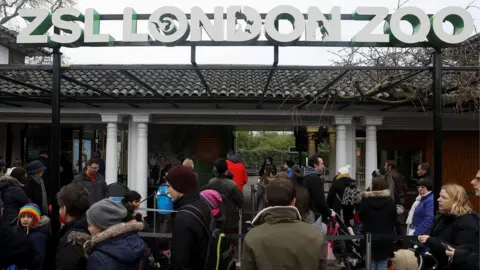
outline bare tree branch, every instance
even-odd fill
[[[17,16],[20,9],[37,8],[47,8],[53,11],[57,10],[58,8],[76,5],[77,1],[75,0],[2,0],[0,3],[0,25],[3,25],[9,22]]]

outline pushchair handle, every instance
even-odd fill
[[[420,249],[423,247],[423,248],[427,248],[425,246],[418,244],[419,245],[415,245],[413,249],[410,249],[417,255],[415,256],[419,256],[421,264],[420,263],[419,269],[422,269],[424,261],[423,257],[421,256],[427,257],[432,260],[433,260],[434,264],[430,269],[433,270],[437,269],[439,264],[437,259],[429,252],[426,252],[422,254]]]

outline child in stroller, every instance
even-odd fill
[[[362,269],[365,265],[364,258],[361,251],[360,244],[358,239],[351,240],[333,240],[333,252],[335,256],[340,262],[342,269]],[[330,233],[327,235],[334,236],[354,236],[356,235],[351,227],[347,227],[343,222],[339,216],[335,216],[335,218],[331,218],[327,226],[329,228],[334,228],[338,225],[338,230],[327,230],[330,232],[336,232],[332,234]]]

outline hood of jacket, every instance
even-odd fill
[[[64,225],[61,229],[59,233],[60,238],[64,237],[68,232],[68,237],[64,240],[68,243],[79,244],[83,246],[85,242],[91,239],[90,234],[88,230],[88,224],[87,220],[85,216],[81,216],[70,222]]]
[[[301,221],[302,219],[301,215],[296,207],[292,206],[271,206],[273,207],[268,207],[259,212],[255,217],[252,222],[253,225],[256,226],[266,223],[274,224],[277,223],[284,223],[296,221]]]
[[[241,163],[241,160],[235,155],[231,156],[230,156],[226,159],[232,162],[233,163]]]
[[[382,208],[388,203],[391,198],[389,190],[381,190],[379,191],[370,191],[362,193],[362,201],[364,201],[364,203],[368,204],[369,207],[376,208]]]
[[[0,190],[1,190],[9,186],[17,186],[22,187],[24,186],[20,181],[13,177],[9,176],[3,176],[1,177],[0,178]]]
[[[307,167],[305,172],[304,175],[305,176],[312,175],[310,174],[315,174],[319,175],[321,174],[312,167]]]
[[[126,223],[121,223],[113,226],[95,235],[88,241],[84,244],[85,254],[90,255],[96,249],[120,262],[127,265],[132,265],[138,262],[140,258],[144,255],[145,243],[136,233],[144,229],[144,224],[139,222],[130,222]]]
[[[48,216],[42,215],[38,223],[31,229],[36,229],[43,228],[49,225],[50,223],[50,218]]]
[[[349,174],[340,174],[336,176],[335,179],[336,180],[342,179],[348,182],[351,181],[351,182],[355,182],[355,180],[353,180]]]

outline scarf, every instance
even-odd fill
[[[41,186],[42,194],[42,203],[41,210],[43,214],[48,214],[48,207],[47,194],[44,182],[42,178],[35,175],[31,175],[32,179],[33,179]]]
[[[428,193],[422,196],[423,195],[418,195],[409,212],[406,222],[407,225],[412,225],[413,219],[414,214],[415,210],[418,206],[421,201],[421,198],[430,194],[432,192],[428,192]]]

